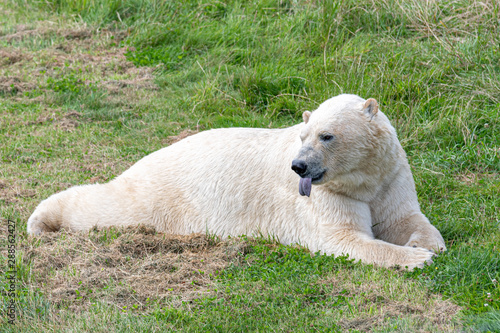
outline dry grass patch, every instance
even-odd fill
[[[89,232],[70,233],[66,232],[44,234],[39,238],[30,238],[22,244],[23,260],[31,269],[29,290],[42,293],[58,308],[69,308],[75,311],[86,310],[92,303],[103,301],[121,308],[125,307],[146,310],[149,302],[160,301],[178,302],[192,299],[211,292],[210,284],[214,275],[231,263],[242,259],[248,248],[247,242],[235,239],[220,241],[205,235],[195,234],[188,236],[180,236],[157,233],[154,228],[145,226],[139,227],[94,229]]]
[[[17,76],[6,76],[4,77],[0,76],[0,94],[11,94],[13,95],[27,91],[33,90],[37,86],[34,83],[25,81],[21,78]]]
[[[0,49],[0,66],[8,66],[23,61],[28,61],[32,60],[32,56],[30,54],[26,54],[18,50],[14,50]]]
[[[340,295],[354,298],[358,315],[354,317],[348,315],[339,322],[340,326],[347,330],[358,330],[364,332],[386,328],[397,322],[410,325],[410,327],[420,327],[420,332],[455,332],[461,326],[454,319],[460,311],[460,307],[447,300],[443,300],[440,295],[428,293],[422,293],[418,282],[402,278],[395,273],[387,270],[374,269],[373,271],[365,270],[344,270],[332,274],[317,283],[324,285],[333,285]]]
[[[428,0],[426,1],[414,0],[405,1],[399,0],[397,2],[401,11],[409,20],[409,27],[417,31],[436,38],[443,36],[470,35],[475,33],[479,27],[488,27],[493,29],[499,24],[495,19],[495,15],[489,15],[485,16],[485,13],[496,13],[500,8],[500,4],[495,0],[457,0],[444,2],[437,0]],[[391,2],[384,1],[387,6]]]
[[[488,174],[484,173],[477,173],[468,172],[460,174],[459,174],[454,177],[457,180],[464,184],[469,186],[474,185],[478,185],[479,182],[484,179],[490,179],[488,180],[498,179],[499,175],[495,173]]]
[[[74,84],[92,84],[111,94],[118,95],[123,99],[127,99],[131,89],[138,90],[157,90],[152,73],[154,68],[143,67],[138,68],[131,62],[127,60],[125,54],[129,48],[120,45],[120,41],[128,36],[128,31],[114,31],[107,29],[96,30],[88,28],[85,24],[54,28],[49,22],[41,21],[32,29],[25,25],[17,25],[15,33],[8,34],[0,37],[0,41],[4,41],[8,46],[0,50],[0,94],[18,95],[36,89],[41,92],[46,92],[51,90],[46,80],[57,80],[78,79]],[[52,46],[38,50],[27,42],[40,43],[50,37]],[[50,103],[50,94],[45,94],[43,100]],[[25,101],[30,98],[23,96],[17,101]]]
[[[39,37],[44,37],[51,30],[44,27],[42,27],[35,29],[29,29],[27,25],[18,25],[16,28],[17,32],[5,35],[0,37],[0,40],[6,41],[7,43],[18,42],[28,38]]]
[[[168,136],[166,140],[164,140],[167,145],[170,145],[182,140],[188,137],[189,136],[196,134],[199,132],[199,129],[195,130],[186,129],[182,131],[177,135],[172,136]]]
[[[36,120],[23,122],[23,126],[38,125],[43,125],[48,123],[53,125],[59,130],[72,132],[80,124],[81,113],[74,110],[71,110],[65,113],[61,113],[60,110],[46,109],[40,113]],[[38,135],[46,135],[46,133],[41,133]]]

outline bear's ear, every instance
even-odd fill
[[[310,111],[304,111],[302,115],[304,123],[306,123],[307,124],[309,120],[311,113]]]
[[[363,107],[363,111],[368,115],[371,117],[375,116],[378,111],[378,104],[376,100],[372,98],[369,98],[365,103]]]

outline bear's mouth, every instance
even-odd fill
[[[321,181],[321,180],[323,177],[325,172],[322,172],[320,175],[312,178],[312,183],[316,183],[320,181]]]
[[[308,196],[309,198],[312,188],[312,183],[316,184],[320,182],[324,175],[325,171],[324,170],[321,174],[315,177],[301,177],[299,183],[299,194],[303,196]]]

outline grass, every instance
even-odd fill
[[[342,1],[262,0],[253,2],[194,0],[171,2],[149,0],[31,1],[5,0],[0,3],[0,157],[0,210],[3,234],[7,235],[7,218],[16,222],[18,310],[17,328],[7,324],[3,315],[0,331],[35,330],[125,331],[133,327],[137,330],[228,331],[450,331],[499,331],[500,291],[499,233],[500,213],[500,115],[500,5],[494,0],[399,1]],[[142,157],[191,132],[226,126],[283,127],[298,123],[302,112],[341,92],[375,98],[391,120],[408,155],[423,212],[442,233],[449,250],[424,269],[405,273],[356,264],[342,258],[310,256],[300,248],[279,246],[272,241],[256,240],[222,271],[201,283],[211,293],[187,299],[186,291],[174,291],[136,310],[131,302],[126,310],[116,298],[104,298],[121,290],[122,286],[61,304],[51,301],[51,291],[43,289],[39,273],[24,258],[33,250],[45,248],[25,235],[27,218],[41,200],[72,185],[109,181]],[[79,269],[67,264],[47,271],[46,286],[60,278],[70,289],[77,290],[72,277]],[[96,244],[114,244],[121,234],[97,230],[97,236],[87,235]],[[77,247],[58,235],[54,254]],[[111,286],[127,285],[127,281],[112,277]],[[7,283],[2,265],[1,284]],[[4,290],[0,297],[8,299]]]

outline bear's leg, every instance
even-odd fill
[[[150,215],[140,199],[141,195],[120,183],[114,181],[110,183],[76,186],[51,196],[40,203],[28,220],[27,233],[37,235],[43,232],[53,232],[63,229],[74,231],[90,229],[94,226],[104,227],[114,225],[131,225],[150,220]]]
[[[52,196],[45,200],[40,203],[35,210],[28,220],[27,225],[27,233],[35,235],[39,235],[43,232],[53,232],[57,231],[61,229],[61,225],[63,221],[62,216],[63,207],[60,202],[59,199],[64,196],[63,193],[65,192],[61,192]]]
[[[348,254],[350,258],[386,267],[401,266],[410,269],[417,267],[423,267],[425,263],[431,263],[434,253],[422,247],[415,247],[397,245],[375,238],[372,229],[372,220],[370,208],[366,203],[343,196],[335,196],[333,209],[328,211],[328,214],[317,214],[325,219],[319,221],[319,236],[323,241],[320,248],[324,253],[337,255]],[[341,206],[341,210],[336,208]]]
[[[401,246],[374,239],[372,235],[361,230],[356,230],[344,228],[333,231],[327,242],[325,242],[323,247],[326,253],[335,255],[348,254],[351,259],[361,260],[363,263],[374,264],[385,267],[390,267],[399,266],[403,268],[406,267],[411,270],[417,267],[421,268],[426,264],[432,263],[432,258],[435,254],[429,250],[419,247],[415,247]]]
[[[422,213],[417,213],[399,221],[391,224],[382,223],[374,227],[373,231],[376,237],[387,242],[399,245],[424,248],[437,253],[447,250],[443,239],[440,233],[428,220]]]

